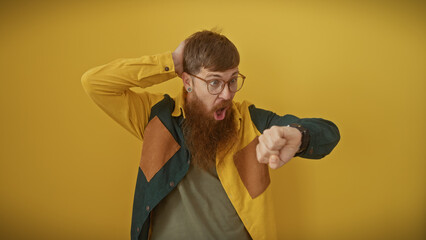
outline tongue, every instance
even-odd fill
[[[225,117],[226,112],[226,108],[222,108],[224,109],[220,109],[215,112],[214,115],[215,120],[223,120]]]

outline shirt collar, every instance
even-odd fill
[[[174,117],[178,117],[182,115],[182,113],[184,118],[185,118],[184,107],[184,103],[185,99],[184,98],[184,94],[183,89],[175,98],[175,105],[173,113],[172,111],[172,116]]]

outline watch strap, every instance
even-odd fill
[[[308,147],[310,140],[309,130],[305,128],[301,125],[296,123],[293,123],[287,126],[292,127],[293,127],[297,129],[301,132],[302,136],[300,148],[299,149],[295,156],[297,156],[304,152]]]

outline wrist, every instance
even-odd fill
[[[287,126],[295,128],[298,130],[299,130],[302,136],[301,139],[301,143],[299,149],[296,154],[296,156],[299,155],[307,149],[309,144],[310,138],[309,131],[301,125],[296,123],[293,123]]]

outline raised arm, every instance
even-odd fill
[[[81,80],[84,88],[87,93],[100,108],[121,125],[142,141],[144,129],[148,122],[151,107],[164,97],[158,94],[152,94],[147,92],[137,93],[129,89],[132,87],[139,87],[144,88],[164,82],[177,76],[175,69],[175,64],[173,60],[173,56],[171,52],[167,52],[162,54],[125,59],[118,59],[107,64],[90,69],[83,75]],[[176,63],[177,67],[180,64]]]

